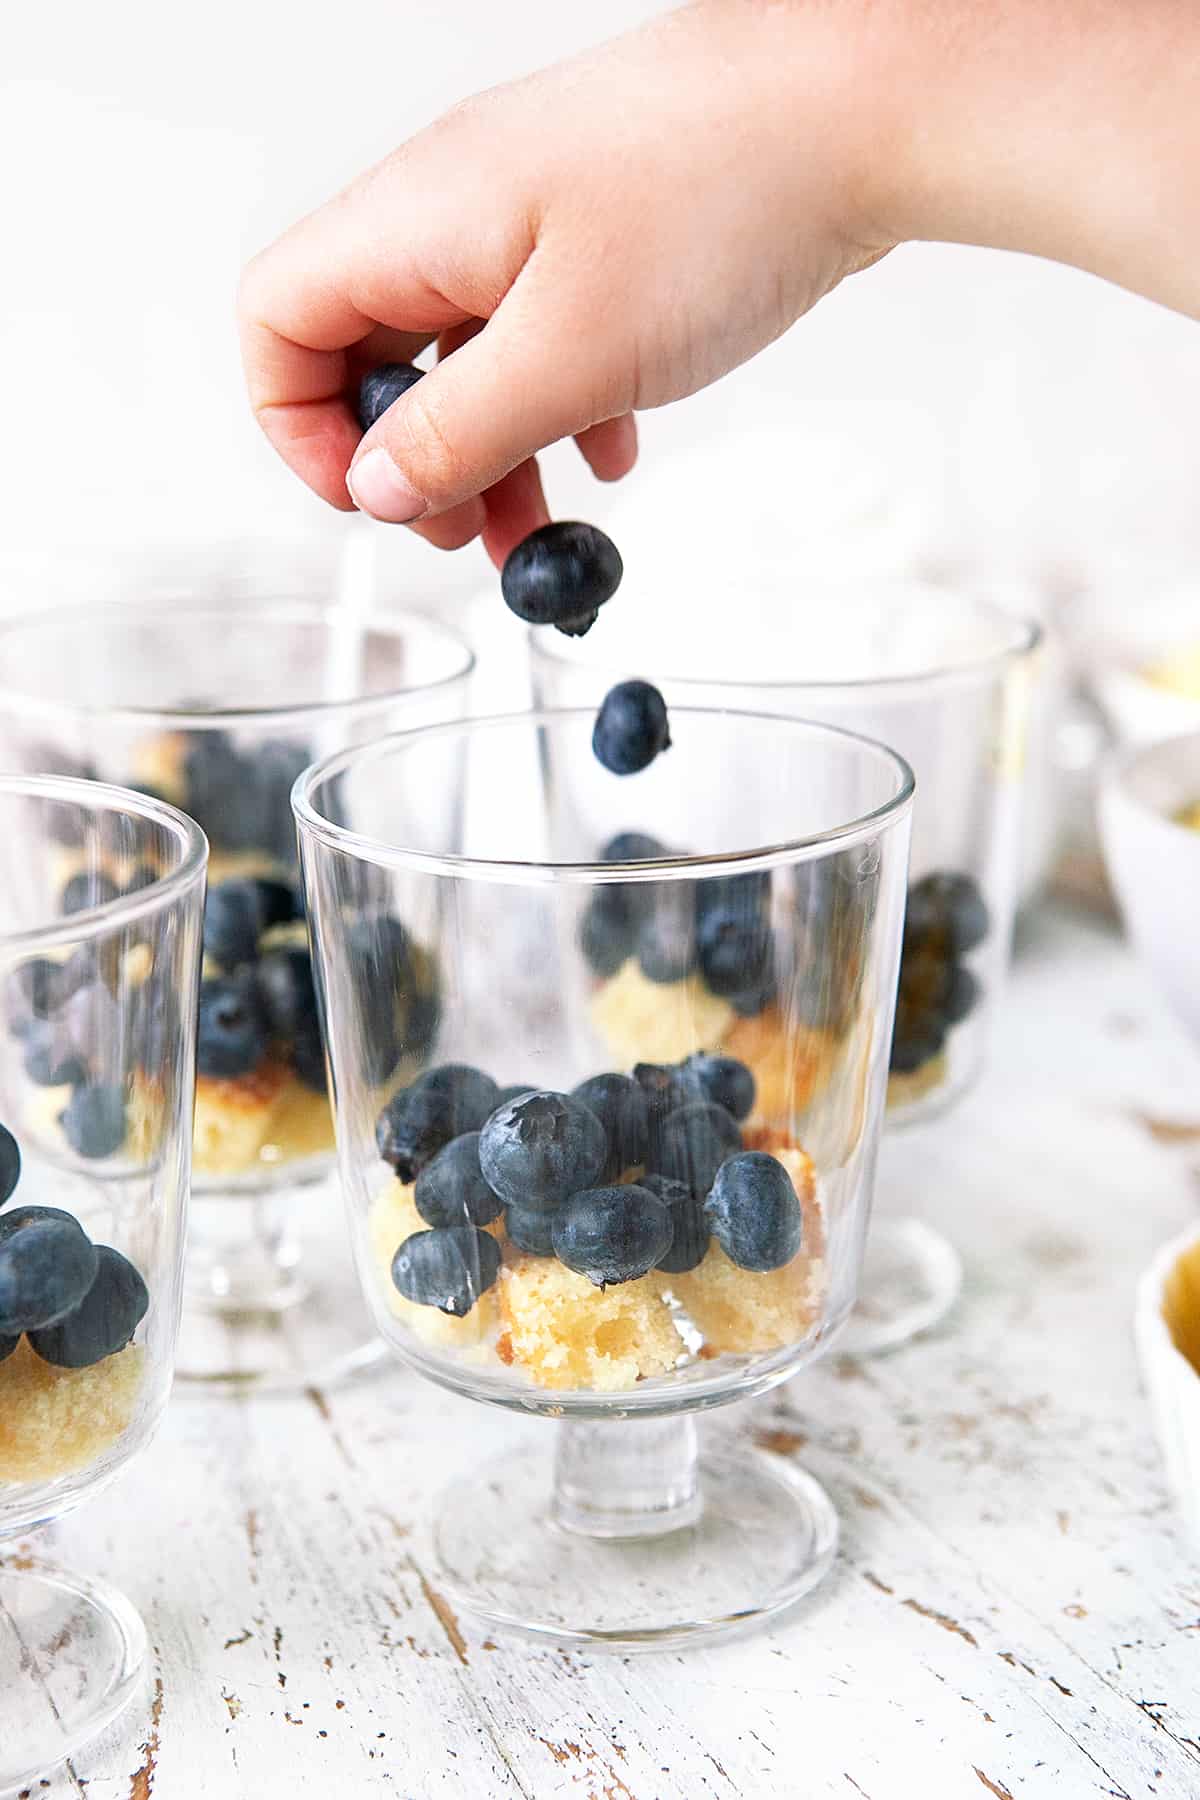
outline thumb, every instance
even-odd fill
[[[484,328],[442,361],[396,401],[363,438],[347,474],[347,486],[358,508],[379,520],[402,525],[441,512],[483,492],[541,449],[626,410],[618,395],[609,406],[601,396],[607,384],[595,362],[595,335],[582,333],[577,321],[557,326],[552,313],[537,305],[533,292],[518,281]]]

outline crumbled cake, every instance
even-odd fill
[[[827,1084],[836,1055],[836,1046],[827,1033],[797,1025],[788,1027],[777,1005],[771,1004],[755,1017],[737,1019],[719,1041],[722,1052],[744,1062],[754,1074],[756,1085],[755,1111],[758,1115],[774,1121],[788,1119],[807,1109],[817,1092]]]
[[[370,1249],[390,1311],[427,1343],[443,1348],[476,1346],[491,1336],[499,1320],[496,1288],[482,1293],[469,1313],[460,1318],[432,1307],[413,1304],[398,1292],[390,1274],[396,1249],[410,1236],[427,1228],[416,1209],[413,1186],[395,1179],[373,1201],[368,1223]],[[500,1220],[485,1229],[499,1239],[503,1237]]]
[[[592,1014],[596,1028],[618,1061],[631,1066],[638,1062],[674,1063],[700,1050],[712,1050],[725,1039],[736,1017],[732,1004],[711,994],[698,973],[674,983],[652,983],[642,972],[636,960],[631,958],[593,995]]]
[[[499,1354],[524,1369],[538,1385],[553,1389],[593,1389],[612,1392],[628,1391],[646,1377],[665,1374],[676,1366],[685,1348],[657,1277],[651,1275],[602,1289],[556,1260],[525,1255],[507,1246],[498,1284],[500,1310],[505,1333]]]
[[[913,1104],[941,1086],[947,1079],[948,1068],[946,1051],[942,1051],[917,1069],[909,1073],[890,1072],[888,1079],[886,1104],[889,1110],[896,1107]]]
[[[193,1146],[193,1172],[215,1176],[242,1174],[255,1167],[269,1167],[330,1152],[334,1144],[332,1119],[327,1096],[304,1085],[284,1061],[270,1058],[249,1074],[228,1078],[197,1076]]]
[[[82,1370],[58,1368],[40,1359],[25,1339],[0,1366],[0,1483],[27,1483],[50,1480],[89,1465],[110,1448],[131,1424],[144,1374],[144,1352],[135,1345]]]

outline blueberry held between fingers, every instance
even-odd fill
[[[66,1369],[90,1367],[128,1346],[149,1307],[149,1294],[141,1274],[121,1253],[105,1245],[97,1248],[98,1265],[95,1277],[82,1301],[57,1324],[30,1331],[30,1345],[44,1361]]]
[[[698,1266],[707,1252],[711,1234],[702,1201],[696,1199],[687,1185],[660,1174],[651,1173],[639,1183],[668,1206],[672,1229],[672,1239],[669,1247],[656,1266],[665,1273],[685,1273]]]
[[[83,1157],[97,1161],[114,1155],[124,1143],[126,1134],[126,1109],[124,1088],[114,1084],[85,1084],[74,1089],[70,1100],[58,1118],[70,1147]]]
[[[207,979],[200,983],[196,1064],[199,1075],[220,1078],[232,1078],[249,1073],[265,1059],[269,1042],[269,1029],[261,993],[256,982],[246,971],[237,976]]]
[[[437,1152],[417,1175],[413,1196],[416,1209],[427,1225],[438,1227],[463,1225],[484,1226],[498,1218],[503,1204],[485,1180],[480,1166],[479,1149],[480,1135],[477,1131],[460,1135]]]
[[[722,1107],[738,1122],[747,1118],[753,1109],[756,1093],[755,1076],[746,1065],[734,1057],[698,1052],[688,1058],[683,1067],[695,1077],[706,1099]]]
[[[402,1182],[409,1183],[442,1147],[463,1133],[479,1131],[497,1105],[498,1085],[484,1073],[467,1065],[445,1064],[428,1071],[394,1096],[383,1109],[376,1125],[376,1141],[382,1159],[393,1167]]]
[[[599,1287],[635,1280],[649,1272],[670,1249],[673,1233],[669,1209],[663,1200],[641,1185],[631,1184],[576,1192],[554,1217],[552,1239],[558,1260]]]
[[[601,705],[594,724],[592,742],[593,752],[603,766],[616,775],[625,776],[645,770],[671,743],[666,703],[657,688],[645,681],[636,679],[617,684],[609,691]]]
[[[580,1083],[572,1092],[572,1097],[581,1102],[593,1113],[603,1127],[608,1147],[607,1159],[602,1172],[606,1179],[613,1180],[628,1170],[645,1164],[648,1147],[648,1105],[644,1091],[632,1077],[617,1073],[602,1073]]]
[[[483,1127],[480,1142],[480,1160],[485,1179],[505,1203],[529,1210],[554,1211],[572,1193],[591,1186],[605,1165],[608,1149],[604,1129],[594,1114],[580,1101],[559,1093],[540,1091],[509,1103],[494,1112]]]
[[[687,1106],[672,1114],[665,1121],[661,1131],[657,1166],[660,1172],[685,1184],[697,1199],[707,1195],[722,1163],[730,1154],[741,1149],[742,1139],[737,1123],[723,1107],[707,1102]]]
[[[784,1166],[765,1152],[742,1152],[727,1159],[721,1166],[704,1208],[714,1236],[731,1261],[750,1272],[768,1272],[789,1263],[800,1250],[803,1234],[803,1214],[795,1189]]]
[[[368,371],[360,382],[357,404],[357,417],[362,430],[366,434],[390,406],[422,378],[424,371],[410,363],[386,363]]]
[[[582,636],[593,626],[600,608],[616,592],[623,574],[622,560],[611,540],[599,529],[586,523],[559,521],[540,527],[515,546],[504,563],[500,582],[505,603],[516,615],[531,625],[552,625],[569,636]]]
[[[84,1300],[98,1269],[97,1252],[74,1217],[57,1209],[23,1206],[0,1214],[0,1335],[7,1336],[57,1323]]]
[[[459,1318],[467,1315],[482,1293],[494,1284],[500,1268],[500,1249],[492,1236],[470,1225],[421,1231],[409,1237],[396,1251],[391,1267],[392,1281],[402,1296],[414,1304],[432,1306]]]
[[[18,1184],[21,1170],[21,1158],[20,1151],[16,1138],[6,1126],[0,1125],[0,1207],[10,1199]]]

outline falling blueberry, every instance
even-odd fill
[[[359,423],[363,432],[368,432],[389,407],[422,378],[424,371],[410,363],[388,363],[376,367],[365,374],[360,382],[357,410]]]
[[[414,1304],[434,1306],[447,1314],[464,1318],[482,1294],[494,1284],[500,1268],[500,1249],[493,1236],[470,1225],[421,1231],[409,1237],[394,1254],[391,1271],[394,1284],[402,1296]]]
[[[502,569],[501,584],[504,601],[516,615],[531,625],[552,625],[568,636],[582,636],[593,626],[601,606],[615,594],[623,575],[622,559],[610,539],[596,527],[578,522],[552,522],[532,532],[511,551]]]
[[[777,1159],[764,1152],[745,1152],[731,1156],[722,1165],[704,1207],[714,1236],[731,1261],[739,1267],[754,1272],[767,1272],[789,1263],[800,1250],[803,1232],[803,1213],[788,1172]]]
[[[98,1264],[95,1278],[79,1305],[57,1324],[30,1331],[30,1343],[41,1359],[56,1366],[77,1369],[91,1366],[127,1347],[148,1309],[149,1297],[145,1282],[137,1269],[117,1250],[101,1245],[96,1251]]]
[[[552,1233],[554,1249],[560,1261],[599,1287],[635,1280],[649,1272],[670,1249],[673,1233],[669,1209],[663,1200],[641,1185],[628,1184],[576,1192],[555,1216]]]
[[[625,776],[642,771],[671,745],[666,705],[660,692],[649,682],[634,679],[617,684],[607,694],[596,717],[592,741],[594,754],[604,767],[616,775]]]

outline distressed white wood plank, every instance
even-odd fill
[[[1115,938],[1051,915],[1025,947],[987,1081],[949,1117],[889,1141],[881,1165],[881,1204],[915,1210],[954,1236],[968,1267],[959,1314],[939,1336],[872,1363],[833,1359],[753,1409],[712,1422],[800,1460],[829,1485],[843,1518],[843,1557],[827,1586],[786,1622],[742,1642],[694,1654],[613,1659],[501,1645],[446,1606],[430,1576],[423,1529],[440,1485],[517,1433],[545,1429],[451,1399],[398,1369],[340,1393],[237,1405],[178,1396],[159,1442],[126,1481],[55,1532],[59,1555],[114,1578],[144,1611],[155,1652],[145,1698],[120,1725],[35,1793],[49,1800],[192,1800],[192,1796],[530,1796],[540,1800],[738,1800],[1007,1796],[1190,1798],[1200,1791],[1200,1559],[1176,1532],[1139,1388],[1130,1330],[1134,1280],[1157,1244],[1196,1213],[1198,1145],[1168,1141],[1145,1121],[1200,1123],[1200,1057],[1173,1029]]]

